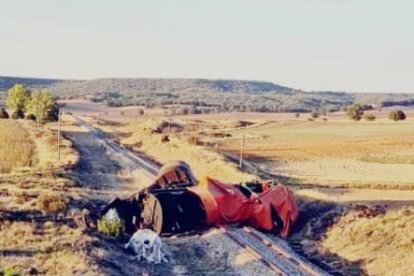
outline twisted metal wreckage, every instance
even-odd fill
[[[272,232],[285,238],[289,233],[291,227],[298,215],[298,207],[291,191],[280,183],[268,182],[257,182],[234,184],[226,184],[211,178],[207,178],[199,183],[194,176],[188,164],[182,161],[174,161],[162,166],[153,184],[130,197],[125,199],[115,198],[102,210],[101,215],[105,215],[109,211],[115,209],[119,217],[123,221],[125,232],[132,234],[138,229],[150,229],[158,234],[171,233],[177,233],[196,230],[201,230],[213,226],[237,223],[249,225],[258,229]]]

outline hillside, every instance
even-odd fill
[[[72,98],[87,97],[93,101],[105,103],[110,106],[138,105],[155,106],[178,104],[183,104],[197,106],[201,110],[208,112],[227,111],[244,111],[277,112],[287,111],[296,112],[305,112],[315,110],[337,110],[355,102],[366,104],[374,104],[381,105],[384,101],[390,105],[394,101],[401,103],[409,103],[414,102],[414,95],[404,94],[362,94],[338,92],[307,92],[268,82],[235,80],[182,79],[114,78],[87,80],[66,80],[8,77],[0,77],[0,91],[6,91],[16,83],[21,83],[30,88],[47,88],[60,98]]]

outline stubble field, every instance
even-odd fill
[[[294,178],[305,184],[366,188],[412,188],[414,183],[414,121],[398,122],[389,121],[384,119],[376,122],[328,121],[321,121],[311,122],[300,120],[283,121],[275,122],[249,130],[240,130],[230,133],[233,137],[220,140],[220,150],[227,153],[238,154],[240,150],[241,136],[246,135],[244,151],[246,159],[258,164],[263,168],[274,173]]]

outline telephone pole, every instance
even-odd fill
[[[58,120],[58,126],[57,143],[58,159],[58,164],[60,164],[61,157],[60,150],[60,146],[61,140],[60,142],[61,136],[61,112],[59,109]]]
[[[243,169],[243,156],[244,152],[245,140],[245,134],[243,133],[241,145],[240,152],[239,167],[242,171]]]

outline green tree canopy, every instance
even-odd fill
[[[8,90],[7,97],[7,106],[13,111],[21,110],[24,111],[26,106],[26,104],[30,94],[30,91],[26,90],[22,84],[15,84],[12,88]]]
[[[56,102],[51,93],[47,90],[36,90],[32,92],[31,97],[29,101],[27,106],[27,110],[34,114],[37,119],[38,123],[43,122],[41,121],[47,120],[49,112],[52,109]]]

